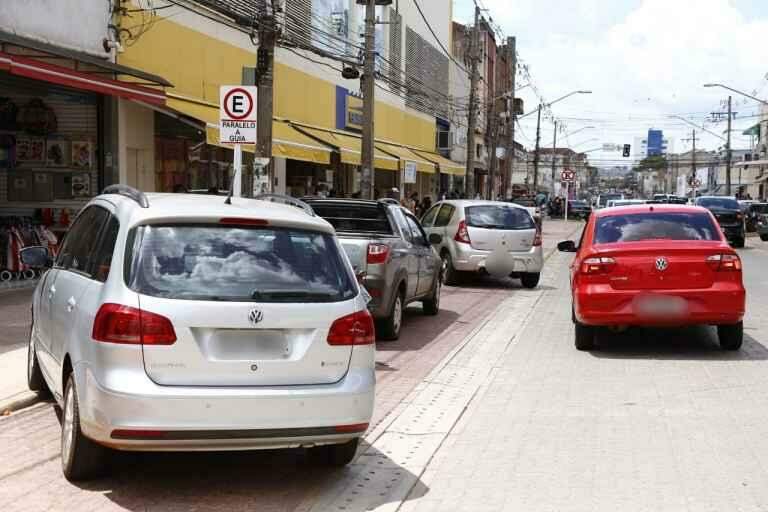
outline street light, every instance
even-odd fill
[[[540,103],[537,109],[533,110],[526,114],[517,117],[518,120],[537,112],[542,108],[550,107],[554,104],[576,94],[592,94],[592,90],[578,90],[567,94],[551,102],[545,103]]]
[[[707,88],[718,87],[731,91],[743,96],[747,97],[767,106],[768,106],[768,101],[763,100],[747,93],[719,83],[708,83],[702,85]]]

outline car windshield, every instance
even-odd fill
[[[701,198],[697,200],[697,205],[707,208],[722,208],[727,209],[738,210],[741,208],[739,204],[735,199],[728,198],[722,197],[724,198]]]
[[[633,242],[653,240],[719,240],[719,236],[716,228],[713,224],[709,214],[699,212],[685,213],[661,213],[649,213],[630,214],[605,216],[597,220],[595,231],[595,244],[605,244],[621,242]]]
[[[153,296],[174,299],[227,301],[292,302],[330,302],[346,300],[355,296],[358,290],[334,237],[328,234],[293,229],[205,225],[148,225],[136,228],[133,242],[129,247],[131,265],[127,277],[128,286],[136,292]]]
[[[527,210],[519,208],[502,205],[479,205],[465,208],[466,221],[468,226],[473,227],[492,229],[520,230],[525,229],[535,229],[535,225],[533,220]]]
[[[394,232],[384,206],[379,204],[360,202],[310,202],[312,208],[315,213],[329,222],[338,232],[366,233],[390,235]]]

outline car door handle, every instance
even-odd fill
[[[74,297],[70,297],[67,301],[67,310],[68,312],[72,312],[76,306],[77,302]]]
[[[51,285],[50,289],[49,287],[48,299],[51,300],[52,300],[56,292],[56,289],[54,285]]]

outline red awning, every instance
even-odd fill
[[[31,78],[73,88],[140,101],[157,105],[164,105],[166,96],[163,91],[132,84],[128,82],[114,80],[107,78],[40,61],[32,58],[0,52],[0,70],[5,70],[15,75]]]

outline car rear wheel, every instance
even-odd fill
[[[384,340],[393,341],[399,339],[400,330],[401,330],[404,306],[404,297],[402,292],[398,292],[395,297],[389,316],[380,321],[379,326],[380,338]]]
[[[738,324],[730,325],[721,325],[717,327],[719,341],[720,347],[724,350],[738,350],[741,348],[743,341],[743,322],[739,322]]]
[[[345,443],[319,446],[311,449],[311,457],[320,464],[338,467],[342,467],[352,462],[356,453],[359,442],[357,438]]]
[[[596,335],[595,328],[577,322],[575,325],[575,345],[578,350],[583,351],[593,350],[595,346],[595,337]]]
[[[530,289],[536,288],[539,283],[540,279],[540,273],[526,273],[521,275],[521,282],[524,287]]]
[[[106,448],[85,437],[81,430],[80,424],[79,409],[74,376],[72,372],[67,379],[64,395],[64,401],[62,414],[61,453],[62,469],[65,477],[71,481],[85,480],[101,476],[104,472],[108,452]]]
[[[440,278],[435,279],[435,283],[433,291],[429,298],[425,299],[422,303],[424,314],[432,316],[437,315],[439,311],[440,299],[441,288],[442,284]]]
[[[760,239],[765,242],[768,242],[768,234],[763,234],[765,235],[760,235]]]
[[[458,271],[454,267],[452,263],[452,259],[450,254],[447,250],[441,255],[442,263],[442,270],[441,272],[442,276],[443,284],[450,286],[455,286],[457,283],[458,285],[459,277]]]
[[[32,329],[30,329],[30,334],[28,346],[27,376],[28,384],[28,388],[42,396],[47,396],[50,394],[37,358],[32,333]]]

